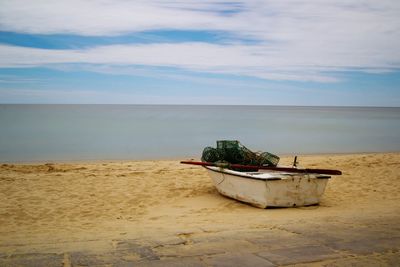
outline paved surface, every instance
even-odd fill
[[[5,254],[0,252],[0,266],[93,266],[97,267],[114,266],[118,267],[131,266],[268,266],[304,265],[329,266],[400,266],[400,217],[370,220],[362,223],[349,221],[344,221],[340,223],[330,224],[328,219],[324,222],[307,223],[303,225],[299,222],[285,225],[281,227],[261,227],[252,231],[238,230],[215,232],[209,232],[205,231],[201,234],[181,233],[159,241],[148,241],[129,239],[114,240],[114,249],[100,253],[95,253],[87,251],[71,251],[60,253],[43,253]]]

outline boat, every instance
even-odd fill
[[[259,208],[276,207],[297,207],[314,205],[318,204],[325,190],[327,183],[331,176],[322,174],[303,172],[299,168],[299,172],[290,172],[261,169],[257,171],[238,171],[217,166],[203,166],[208,171],[214,185],[220,194],[252,205]]]

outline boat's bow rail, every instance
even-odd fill
[[[245,178],[263,180],[282,180],[291,179],[295,177],[299,177],[299,176],[308,178],[313,179],[327,179],[331,178],[331,176],[315,174],[299,173],[292,173],[273,171],[248,172],[241,172],[228,169],[219,167],[207,166],[205,166],[205,168],[215,172],[219,172],[219,173],[232,175]]]
[[[220,163],[220,162],[215,163],[211,162],[207,162],[185,161],[181,161],[182,164],[189,164],[193,165],[213,167],[217,167],[225,169],[234,169],[244,171],[246,170],[252,172],[256,170],[267,170],[273,172],[288,173],[305,174],[307,175],[312,174],[323,175],[321,174],[328,175],[340,175],[343,173],[339,170],[321,169],[300,168],[292,167],[280,167],[262,166],[244,165],[236,164],[232,164],[228,162],[224,162]]]

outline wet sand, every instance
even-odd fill
[[[367,153],[369,154],[313,155],[299,156],[300,164],[305,167],[338,169],[343,171],[343,176],[334,176],[329,182],[320,205],[308,207],[263,210],[219,195],[205,170],[200,167],[179,164],[179,161],[141,161],[74,163],[22,164],[0,164],[0,265],[29,265],[33,263],[47,265],[61,261],[64,266],[120,266],[130,264],[162,266],[169,265],[218,266],[224,263],[243,266],[273,266],[299,264],[321,266],[378,266],[397,266],[400,262],[400,153]],[[291,164],[292,157],[284,157],[281,164]]]

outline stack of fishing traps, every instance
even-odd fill
[[[277,166],[280,158],[272,153],[266,152],[254,152],[250,150],[243,145],[237,140],[218,140],[217,143],[217,148],[210,147],[206,147],[203,151],[201,160],[204,162],[227,162],[233,164],[247,165],[258,166]]]

